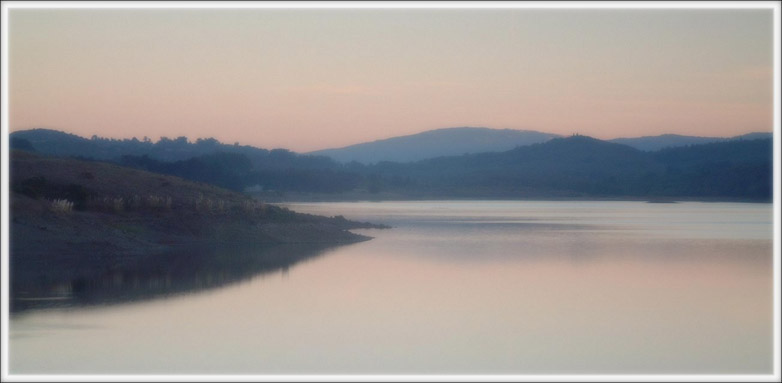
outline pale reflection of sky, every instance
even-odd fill
[[[564,225],[561,229],[567,229],[569,225],[592,225],[592,230],[605,231],[621,231],[638,233],[646,237],[653,236],[687,238],[771,239],[772,235],[772,208],[771,204],[682,202],[669,204],[654,204],[639,202],[610,202],[586,201],[574,202],[522,201],[471,201],[425,201],[409,202],[331,203],[327,204],[309,203],[300,203],[288,205],[297,211],[328,215],[342,214],[352,219],[420,227],[433,223],[437,228],[443,224],[464,223],[475,223],[479,224],[496,223],[518,224],[519,228],[546,229],[545,224]],[[542,226],[535,227],[528,224],[537,224]],[[582,226],[578,230],[590,229]]]
[[[395,229],[362,231],[376,236],[373,240],[330,250],[282,273],[196,294],[127,305],[30,313],[11,322],[11,372],[152,373],[601,373],[770,373],[772,332],[772,268],[770,227],[771,205],[727,204],[681,204],[661,206],[641,203],[490,203],[473,205],[461,203],[296,204],[295,210],[324,213],[338,210],[349,218],[385,218]],[[563,223],[570,213],[578,224],[596,225],[597,229],[535,227],[478,223],[522,216]],[[699,226],[728,226],[734,233],[725,239]],[[621,220],[656,224],[650,230],[644,223],[626,231],[614,229],[628,226]],[[444,213],[431,216],[426,206],[434,206]],[[758,232],[745,224],[753,222],[763,229]],[[447,215],[462,223],[442,222]],[[731,224],[729,217],[738,217],[742,223]],[[657,228],[675,225],[676,232]]]

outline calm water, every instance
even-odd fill
[[[204,263],[198,278],[154,277],[111,285],[126,290],[154,284],[152,292],[104,305],[112,299],[68,308],[32,309],[13,315],[10,325],[10,373],[227,374],[475,373],[480,374],[593,373],[771,373],[772,363],[772,206],[768,204],[707,203],[652,204],[635,202],[370,202],[288,204],[294,210],[393,225],[394,229],[356,231],[376,237],[371,241],[307,253],[290,266],[252,266],[249,273],[234,265]],[[217,278],[223,282],[191,289],[187,283]],[[238,261],[255,265],[253,251],[242,250]],[[154,293],[162,286],[180,285],[172,295]],[[257,258],[270,251],[257,249]]]

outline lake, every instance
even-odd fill
[[[355,230],[375,238],[361,243],[323,249],[212,249],[227,261],[202,260],[182,270],[186,262],[170,262],[172,270],[138,271],[111,277],[100,289],[79,300],[66,295],[51,298],[62,304],[46,308],[34,307],[11,315],[9,339],[11,374],[601,374],[768,374],[772,372],[773,289],[772,204],[682,202],[671,204],[637,202],[449,201],[412,202],[286,203],[291,210],[391,225],[391,229]],[[281,254],[295,256],[295,262],[280,263]]]

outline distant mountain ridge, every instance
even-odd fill
[[[496,129],[481,127],[456,127],[431,130],[416,134],[395,137],[338,148],[314,151],[306,154],[327,156],[344,163],[353,161],[368,164],[385,161],[398,162],[411,162],[435,157],[459,155],[471,153],[506,151],[521,146],[544,142],[560,135],[528,130]]]
[[[337,148],[313,151],[306,154],[327,156],[342,163],[354,161],[365,164],[370,164],[384,161],[397,162],[413,162],[436,157],[489,152],[501,152],[524,146],[545,142],[561,135],[528,130],[496,129],[481,127],[459,127],[432,130],[410,135],[400,136]],[[606,141],[626,145],[644,151],[656,151],[664,148],[740,139],[771,138],[773,133],[756,132],[734,137],[706,137],[671,134],[628,138],[617,138]]]
[[[89,158],[219,186],[234,190],[258,193],[264,198],[286,200],[285,193],[312,193],[316,198],[381,199],[504,198],[646,198],[669,197],[770,201],[772,191],[773,147],[771,134],[750,134],[703,144],[689,144],[652,151],[645,151],[624,144],[578,135],[550,139],[544,142],[518,146],[510,150],[435,157],[412,162],[381,161],[367,166],[358,162],[340,163],[326,156],[301,155],[282,149],[268,150],[247,146],[221,144],[213,139],[199,139],[193,144],[184,137],[156,142],[94,138],[88,139],[55,131],[28,131],[12,133],[10,148],[50,155]]]
[[[198,156],[220,152],[242,153],[251,157],[258,156],[267,156],[274,153],[283,154],[291,154],[289,150],[281,149],[269,150],[252,146],[223,144],[212,138],[198,139],[194,142],[189,142],[187,137],[179,137],[172,139],[163,136],[156,143],[148,139],[139,140],[135,137],[131,139],[118,139],[98,137],[86,138],[76,135],[56,130],[39,128],[28,130],[17,131],[10,134],[11,147],[20,146],[31,146],[33,150],[49,155],[62,156],[77,156],[101,160],[113,159],[122,155],[144,155],[161,160],[168,161],[186,160]]]
[[[646,152],[621,144],[576,135],[570,137],[553,139],[543,143],[520,147],[504,152],[492,152],[435,158],[411,163],[380,163],[366,168],[366,175],[377,174],[375,190],[415,190],[423,197],[446,195],[455,198],[579,198],[591,196],[607,197],[611,196],[745,198],[753,200],[769,201],[772,190],[772,139],[733,140],[665,149],[654,152]]]
[[[131,139],[114,139],[94,137],[90,139],[60,131],[42,128],[11,132],[10,137],[10,146],[58,156],[77,156],[105,160],[124,155],[146,156],[165,161],[178,161],[219,152],[240,153],[252,158],[279,157],[287,161],[320,162],[332,160],[344,163],[355,161],[366,164],[384,161],[397,162],[412,162],[437,157],[488,152],[501,152],[537,143],[543,143],[560,135],[528,130],[496,129],[481,127],[462,127],[431,130],[415,134],[395,137],[352,145],[340,148],[326,149],[300,154],[284,149],[265,149],[248,145],[224,144],[212,138],[199,138],[190,143],[186,137],[169,138],[163,137],[158,141]],[[644,151],[655,151],[666,148],[734,140],[743,140],[773,138],[773,132],[754,132],[732,137],[707,137],[672,134],[611,139],[606,141],[625,145]]]
[[[71,157],[109,162],[150,171],[178,176],[195,181],[203,182],[238,191],[254,185],[259,178],[264,188],[277,190],[300,189],[311,191],[333,192],[352,187],[350,175],[340,169],[341,165],[330,158],[297,154],[285,149],[268,150],[247,145],[223,144],[213,138],[199,139],[192,143],[185,137],[170,138],[162,137],[157,143],[147,139],[115,139],[96,137],[89,139],[63,132],[47,129],[34,129],[10,133],[10,149],[20,149],[50,156]]]
[[[757,139],[772,138],[773,134],[764,132],[755,132],[732,137],[714,137],[688,136],[673,134],[666,134],[655,136],[647,136],[631,138],[617,138],[608,141],[627,145],[645,151],[655,151],[666,148],[677,147],[689,145],[701,144],[734,140],[742,140]]]

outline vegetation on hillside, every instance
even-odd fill
[[[126,168],[106,163],[42,156],[14,150],[11,154],[11,207],[13,248],[20,252],[36,251],[38,245],[53,246],[58,241],[91,246],[108,245],[130,251],[141,251],[161,245],[211,240],[281,243],[296,242],[351,242],[366,238],[350,233],[345,229],[374,226],[336,218],[321,217],[296,213],[287,209],[264,203],[241,194],[203,183],[196,183],[175,177]]]
[[[298,213],[211,185],[101,162],[45,156],[13,149],[10,155],[10,256],[13,311],[53,304],[40,298],[66,294],[69,302],[89,303],[117,297],[107,293],[113,289],[129,294],[127,299],[143,298],[227,283],[263,272],[286,268],[299,261],[318,254],[321,249],[339,244],[352,243],[370,238],[347,231],[354,228],[380,228],[384,226],[350,221],[341,216],[325,217]],[[295,245],[307,248],[304,252],[281,246],[270,253],[269,246]],[[214,278],[214,284],[203,284],[200,278],[205,275]],[[151,284],[149,288],[139,289],[140,281]],[[173,284],[158,286],[163,279]],[[130,280],[120,287],[117,280]]]
[[[655,151],[641,151],[628,146],[578,135],[520,147],[508,151],[470,154],[434,158],[410,163],[384,162],[368,165],[355,162],[342,164],[323,156],[299,155],[283,149],[267,150],[246,146],[222,144],[213,139],[200,139],[191,144],[184,136],[174,140],[162,139],[156,143],[146,140],[109,140],[97,138],[89,140],[58,132],[33,130],[13,135],[17,147],[52,155],[80,153],[79,158],[114,162],[121,165],[206,183],[237,191],[255,192],[284,199],[286,194],[396,196],[400,198],[622,198],[645,198],[674,197],[767,201],[771,199],[772,151],[771,139],[744,139],[683,146]]]

